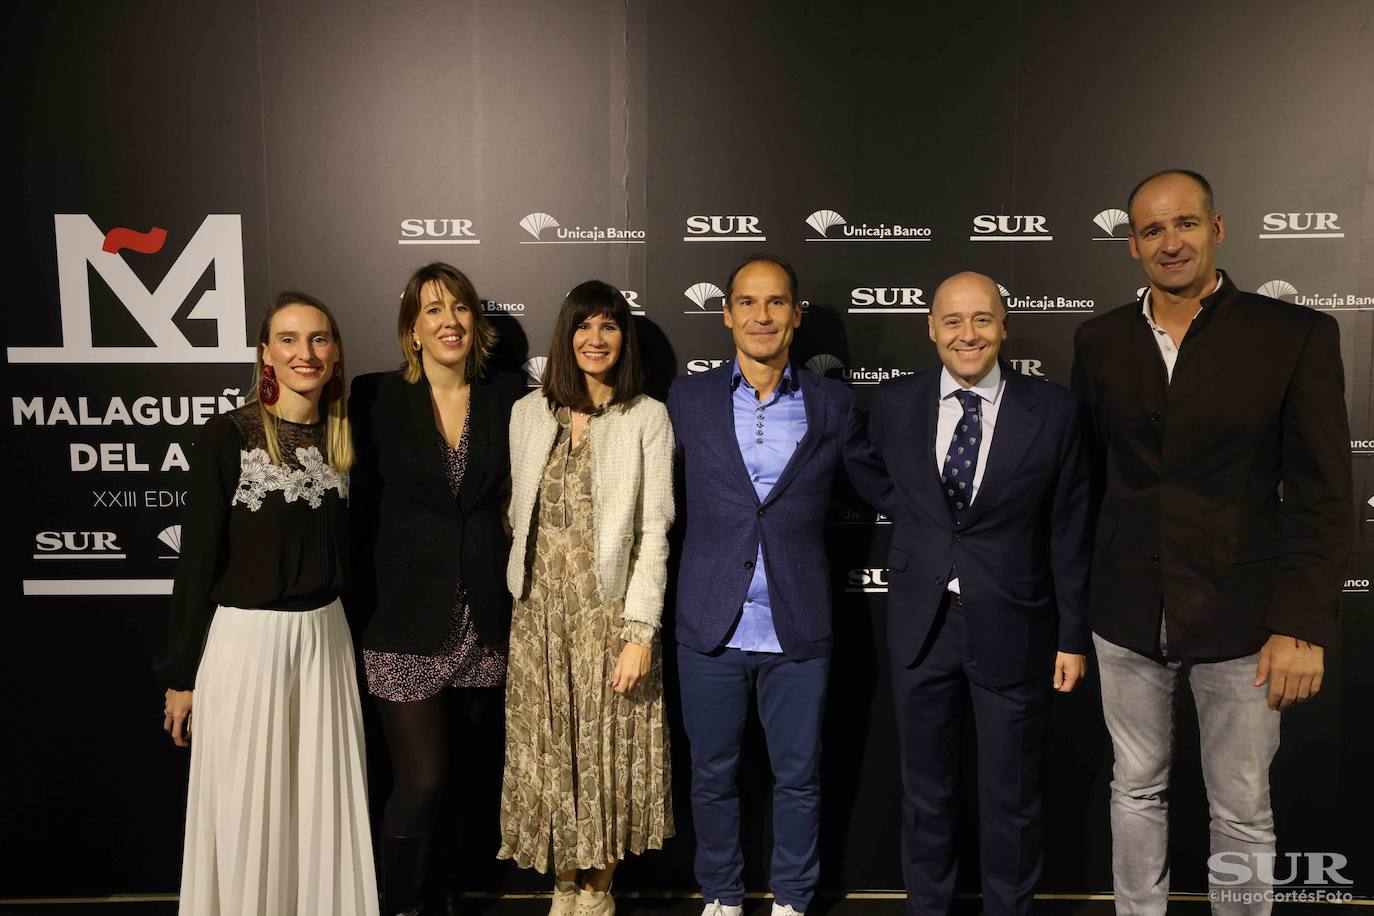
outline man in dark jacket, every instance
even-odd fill
[[[933,297],[928,328],[943,366],[881,384],[870,421],[871,438],[893,483],[887,636],[903,789],[902,864],[909,914],[947,913],[952,902],[957,863],[955,837],[961,722],[968,703],[975,713],[983,908],[991,916],[1028,913],[1042,867],[1040,767],[1052,689],[1069,692],[1084,674],[1088,639],[1085,611],[1089,557],[1089,472],[1080,432],[1080,411],[1071,392],[1048,381],[1021,376],[997,359],[1007,332],[1007,314],[996,284],[986,276],[963,272],[943,281]]]
[[[783,261],[761,256],[747,259],[726,282],[723,318],[737,349],[733,362],[703,374],[676,379],[668,398],[684,495],[686,530],[678,583],[676,625],[683,718],[691,748],[693,817],[697,836],[695,871],[706,903],[705,916],[740,916],[743,898],[737,774],[748,705],[753,698],[765,733],[773,776],[774,847],[770,877],[775,916],[800,916],[811,902],[819,872],[820,738],[831,648],[830,571],[822,541],[822,526],[835,470],[842,463],[859,493],[880,506],[888,487],[867,445],[851,392],[841,383],[802,369],[790,362],[790,344],[802,317],[795,273]]]
[[[1211,813],[1211,851],[1261,874],[1256,863],[1276,847],[1267,773],[1279,742],[1279,711],[1316,694],[1322,682],[1323,648],[1331,638],[1347,554],[1351,509],[1349,437],[1337,322],[1330,315],[1241,291],[1215,265],[1214,249],[1226,236],[1209,184],[1197,173],[1173,170],[1147,177],[1129,195],[1130,249],[1149,279],[1141,299],[1082,324],[1076,336],[1073,384],[1091,414],[1099,506],[1091,580],[1090,617],[1101,674],[1104,712],[1115,750],[1111,811],[1117,912],[1163,914],[1168,895],[1167,790],[1174,743],[1172,703],[1180,679],[1189,679],[1201,729],[1202,762]],[[1218,911],[1268,912],[1270,904],[1227,902],[1238,890],[1261,900],[1266,887],[1259,877],[1243,889],[1213,884]]]

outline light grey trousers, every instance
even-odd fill
[[[1267,708],[1268,686],[1253,687],[1258,655],[1217,662],[1159,660],[1113,644],[1094,634],[1102,691],[1103,710],[1114,751],[1111,809],[1115,906],[1118,914],[1159,916],[1165,912],[1169,890],[1168,833],[1168,787],[1174,752],[1174,695],[1181,677],[1188,677],[1200,725],[1201,761],[1209,807],[1211,853],[1274,853],[1275,835],[1269,788],[1269,769],[1279,744],[1280,714]],[[1241,888],[1211,885],[1214,914],[1269,914],[1272,904],[1263,900],[1265,887],[1253,882],[1244,889],[1254,904],[1225,900]]]

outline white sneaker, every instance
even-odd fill
[[[717,899],[712,901],[707,902],[703,910],[702,916],[742,916],[742,905],[724,905]]]
[[[790,905],[780,905],[775,901],[772,906],[772,912],[771,916],[804,916],[803,912],[797,910]]]

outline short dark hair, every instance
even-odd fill
[[[724,296],[723,307],[729,308],[734,283],[739,272],[746,267],[755,263],[770,263],[776,266],[784,272],[788,281],[790,294],[794,305],[799,305],[798,290],[798,280],[796,272],[789,262],[779,257],[762,253],[756,253],[748,256],[736,266],[727,279],[724,290]]]
[[[1195,182],[1203,192],[1206,214],[1209,218],[1214,213],[1214,196],[1212,186],[1202,174],[1191,170],[1183,169],[1165,169],[1152,174],[1138,182],[1133,188],[1128,196],[1125,208],[1129,219],[1131,214],[1131,208],[1135,198],[1144,186],[1155,179],[1171,175],[1177,175],[1185,177]]]
[[[401,369],[407,382],[418,383],[423,376],[423,365],[412,339],[413,329],[422,305],[420,298],[424,288],[430,282],[436,282],[459,302],[467,306],[472,316],[472,330],[473,338],[464,367],[465,378],[470,382],[483,377],[486,362],[495,346],[497,335],[496,330],[485,316],[481,302],[470,279],[461,270],[442,262],[433,262],[418,269],[411,275],[402,294],[397,321],[398,340],[404,361]]]
[[[644,375],[641,363],[636,328],[627,302],[619,290],[603,281],[593,280],[581,283],[569,292],[560,309],[552,335],[543,382],[543,391],[551,408],[565,407],[588,411],[600,406],[591,404],[583,374],[578,366],[573,348],[573,338],[579,325],[591,317],[600,315],[612,319],[622,332],[620,356],[611,370],[613,392],[610,405],[625,404],[644,392]]]

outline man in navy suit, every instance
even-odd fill
[[[1069,391],[1046,381],[1022,377],[996,358],[1007,333],[1007,314],[995,283],[985,276],[964,272],[942,282],[933,299],[928,330],[944,366],[881,384],[870,419],[870,436],[893,483],[887,630],[903,789],[902,863],[910,913],[947,913],[955,883],[959,732],[964,706],[971,698],[976,726],[983,906],[986,914],[1028,913],[1041,867],[1040,758],[1051,689],[1068,693],[1085,673],[1088,639],[1085,612],[1089,551],[1089,472],[1076,400]]]
[[[748,705],[754,699],[765,734],[773,776],[774,847],[770,880],[774,916],[795,916],[807,910],[818,876],[820,736],[831,648],[830,571],[822,541],[822,527],[835,469],[842,463],[859,493],[881,505],[890,489],[866,441],[851,393],[843,384],[800,368],[789,360],[790,344],[802,318],[795,272],[781,260],[758,255],[745,261],[726,281],[723,321],[733,334],[735,360],[708,373],[676,379],[667,398],[685,490],[686,531],[678,582],[676,629],[683,715],[693,761],[691,800],[697,839],[695,870],[706,904],[703,916],[740,916],[743,898],[737,774]]]

